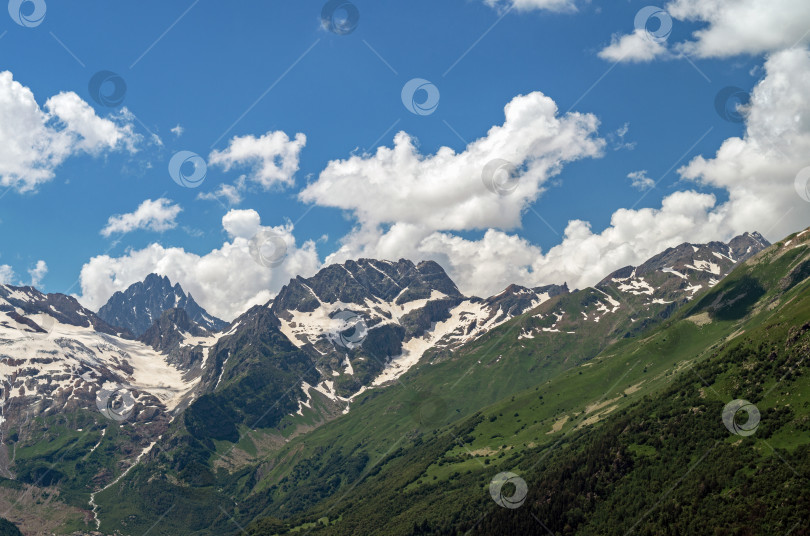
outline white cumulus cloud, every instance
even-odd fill
[[[539,197],[546,180],[560,172],[565,163],[584,158],[601,156],[605,142],[596,136],[598,121],[592,114],[569,113],[561,116],[554,101],[539,91],[515,98],[505,107],[504,125],[492,127],[485,136],[471,143],[460,154],[445,146],[432,155],[421,155],[414,139],[405,132],[396,134],[393,148],[381,147],[373,154],[365,154],[330,162],[318,178],[301,192],[300,198],[304,201],[351,211],[363,225],[374,226],[384,223],[408,223],[430,230],[461,230],[518,227],[522,210]],[[484,175],[487,165],[496,160],[508,162],[515,166],[514,181],[508,181],[501,190],[506,195],[499,195],[485,184]]]
[[[34,287],[38,287],[41,283],[43,278],[48,274],[48,268],[46,262],[43,260],[39,260],[34,267],[28,270],[28,273],[31,279],[29,284]]]
[[[114,292],[126,289],[129,285],[142,280],[151,272],[169,277],[174,282],[179,282],[186,292],[190,292],[198,303],[211,313],[225,320],[231,320],[251,306],[267,302],[285,284],[296,275],[311,276],[321,267],[314,242],[309,241],[297,246],[291,223],[275,227],[257,227],[270,230],[282,238],[287,248],[287,255],[279,266],[269,268],[255,261],[250,252],[250,239],[245,236],[234,236],[220,248],[200,255],[177,247],[165,247],[156,243],[139,250],[131,250],[119,257],[102,255],[91,258],[82,268],[80,278],[82,295],[78,297],[83,305],[97,311]],[[229,233],[246,234],[249,221],[256,221],[251,211],[231,211],[223,220],[223,226]]]
[[[676,19],[705,23],[707,25],[693,33],[693,40],[678,44],[676,48],[683,52],[701,57],[727,57],[742,54],[761,54],[810,43],[810,3],[805,0],[673,0],[665,8]]]
[[[713,158],[697,157],[678,171],[683,177],[729,191],[729,200],[716,210],[716,217],[722,221],[727,234],[754,225],[772,241],[810,224],[810,205],[797,195],[794,184],[797,173],[808,165],[810,150],[810,103],[806,89],[810,83],[810,52],[802,47],[774,53],[765,63],[766,76],[753,90],[750,103],[745,112],[746,126],[744,136],[728,138],[720,147]]]
[[[176,227],[176,217],[183,210],[180,206],[165,198],[154,200],[144,200],[134,212],[111,216],[108,220],[107,225],[100,231],[105,238],[117,233],[123,234],[142,229],[158,232],[162,232]]]
[[[598,54],[600,58],[610,61],[617,62],[648,62],[667,55],[668,53],[666,46],[661,41],[653,39],[644,29],[637,29],[631,34],[620,35],[616,34],[612,37],[610,45],[601,50]]]
[[[698,23],[703,25],[692,34],[692,39],[674,43],[669,49],[666,42],[650,39],[644,29],[637,29],[631,34],[618,34],[613,36],[610,43],[597,54],[605,60],[619,62],[642,62],[676,57],[681,54],[703,58],[725,58],[743,54],[756,55],[776,52],[785,49],[810,43],[810,3],[805,0],[673,0],[664,7],[668,16],[676,21]]]
[[[286,133],[279,131],[274,131],[257,138],[251,135],[232,138],[227,148],[222,151],[213,151],[209,156],[209,165],[222,167],[226,171],[236,168],[250,167],[247,178],[267,190],[274,186],[290,186],[294,184],[294,176],[299,168],[299,160],[300,152],[306,144],[306,135],[299,133],[291,140]]]
[[[125,111],[107,118],[98,117],[91,107],[73,92],[63,92],[48,99],[43,108],[38,105],[31,90],[14,80],[11,71],[0,72],[0,185],[14,188],[21,192],[31,191],[54,177],[56,168],[70,156],[83,153],[97,155],[105,151],[122,150],[135,151],[135,145],[142,138],[135,133],[129,114]]]
[[[230,237],[237,237],[249,239],[256,235],[259,229],[261,221],[260,215],[254,210],[248,209],[246,210],[230,210],[222,219],[222,223],[223,227]]]

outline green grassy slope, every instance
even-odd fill
[[[104,532],[214,535],[229,534],[259,518],[265,519],[251,529],[256,534],[276,534],[295,527],[345,534],[410,534],[416,524],[420,529],[456,531],[485,506],[493,506],[486,489],[494,473],[517,468],[529,475],[539,458],[575,452],[576,439],[604,429],[646,397],[667,391],[725,346],[727,338],[755,329],[777,312],[794,307],[783,300],[801,298],[808,264],[806,249],[792,250],[780,246],[756,258],[669,319],[670,308],[654,319],[663,326],[641,333],[633,324],[631,302],[620,320],[589,325],[588,330],[572,334],[534,332],[534,338],[521,338],[521,334],[547,320],[534,315],[563,309],[573,319],[593,298],[591,290],[556,299],[503,325],[449,357],[444,356],[403,376],[399,384],[366,392],[353,400],[351,413],[323,425],[324,415],[334,411],[334,405],[313,392],[312,408],[293,416],[298,376],[303,372],[294,349],[285,350],[268,330],[261,346],[224,348],[216,355],[225,369],[217,394],[197,401],[187,417],[177,419],[159,446],[126,478],[97,496]],[[65,497],[71,504],[86,501],[89,472],[71,466],[64,472],[72,483]],[[33,466],[44,456],[59,459],[73,447],[54,443],[53,452],[22,454]],[[651,457],[654,453],[644,442],[627,446],[628,452]],[[279,385],[261,378],[277,376],[280,369],[286,383]],[[271,416],[270,429],[251,426]],[[101,471],[107,461],[100,460],[93,467]]]
[[[631,528],[639,534],[785,534],[808,508],[810,386],[801,375],[810,346],[810,283],[805,280],[810,263],[807,246],[793,236],[749,261],[654,332],[642,338],[619,341],[592,360],[495,403],[457,425],[420,434],[418,424],[400,439],[381,423],[407,419],[407,406],[375,420],[373,399],[366,403],[373,410],[354,421],[354,427],[333,440],[348,449],[353,437],[363,437],[352,452],[369,456],[359,476],[346,475],[316,456],[267,487],[257,486],[263,495],[297,491],[300,503],[282,502],[276,518],[315,502],[317,506],[284,522],[272,519],[254,524],[251,534],[272,534],[325,517],[337,523],[306,528],[328,534],[453,534],[471,530],[483,534],[547,534],[544,523],[553,534],[624,534]],[[491,477],[502,471],[514,471],[527,480],[529,494],[523,507],[513,510],[498,507],[486,491]],[[756,404],[762,414],[761,428],[751,437],[732,436],[721,420],[724,404],[738,397]],[[342,479],[341,493],[325,487],[331,478]],[[375,444],[380,430],[386,443]],[[444,402],[444,391],[432,395]],[[444,419],[429,423],[441,427]],[[796,525],[794,535],[806,529]]]
[[[354,482],[353,468],[366,469],[373,459],[388,454],[392,443],[407,449],[423,434],[469,416],[482,407],[534,385],[591,358],[626,331],[606,322],[591,326],[587,334],[539,333],[532,339],[519,338],[532,319],[533,312],[502,325],[453,356],[416,369],[389,388],[371,390],[354,399],[350,414],[324,425],[324,420],[334,417],[334,406],[314,391],[312,408],[304,408],[303,415],[289,415],[298,389],[268,389],[269,382],[256,375],[257,366],[266,361],[290,361],[274,341],[272,358],[255,344],[243,349],[237,340],[214,352],[225,368],[222,384],[215,393],[197,400],[167,436],[158,453],[148,459],[119,484],[98,495],[103,528],[147,529],[172,507],[172,515],[163,522],[179,533],[217,534],[233,525],[229,515],[244,523],[261,514],[287,515],[305,510]],[[541,308],[546,312],[564,307],[574,319],[580,316],[577,310],[592,302],[591,289],[545,303]],[[272,428],[253,427],[260,419],[234,418],[235,413],[273,416]],[[235,364],[254,363],[247,373],[233,374]],[[277,404],[272,396],[282,395],[284,404]],[[227,514],[208,505],[221,505]],[[296,374],[303,371],[289,365]]]

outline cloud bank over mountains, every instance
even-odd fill
[[[229,320],[253,304],[268,301],[292,276],[312,274],[326,264],[364,257],[439,261],[465,294],[492,295],[512,282],[529,286],[565,282],[575,288],[592,284],[611,270],[641,261],[678,243],[726,240],[741,232],[758,230],[772,241],[808,224],[808,204],[796,191],[795,178],[810,162],[810,101],[805,93],[810,84],[810,3],[794,0],[673,0],[660,10],[676,23],[697,23],[701,26],[685,39],[652,38],[645,28],[617,35],[597,54],[607,61],[640,63],[684,57],[725,58],[741,55],[765,55],[763,74],[743,109],[744,133],[724,141],[715,153],[694,157],[678,169],[681,187],[652,207],[615,209],[606,228],[595,230],[589,221],[569,220],[558,244],[546,250],[520,236],[520,229],[553,179],[558,181],[567,164],[584,159],[599,159],[610,144],[610,133],[601,132],[597,115],[576,112],[560,113],[556,101],[539,91],[518,95],[505,104],[503,121],[459,151],[443,146],[431,154],[421,151],[418,139],[403,130],[372,153],[351,154],[331,161],[296,192],[301,203],[340,210],[354,225],[335,251],[319,251],[316,241],[296,241],[294,224],[264,227],[257,211],[230,208],[244,202],[249,188],[270,196],[274,190],[296,188],[301,159],[306,157],[307,135],[273,130],[260,135],[234,136],[224,149],[211,151],[206,163],[213,168],[242,176],[196,198],[226,203],[229,209],[220,221],[225,241],[213,251],[195,253],[155,242],[117,255],[95,255],[81,268],[81,302],[95,310],[112,294],[154,271],[182,284],[206,310]],[[3,71],[0,80],[0,185],[22,192],[34,192],[54,177],[60,165],[73,156],[137,152],[142,141],[126,108],[102,118],[74,92],[48,97],[40,107],[31,90]],[[176,228],[189,208],[162,197],[143,200],[131,213],[110,215],[101,235],[116,238],[137,231],[163,232]],[[575,14],[578,5],[568,0],[483,0],[487,5],[520,13],[537,9]],[[255,237],[271,232],[285,245],[286,254],[270,267],[255,261]],[[655,180],[641,170],[622,178],[644,193],[655,186]],[[43,260],[29,267],[31,282],[40,282],[49,269]],[[19,282],[10,265],[0,265],[0,281]]]
[[[559,244],[545,251],[513,232],[520,227],[527,207],[541,196],[546,182],[572,160],[600,157],[606,143],[598,135],[598,119],[590,114],[559,114],[553,100],[539,92],[514,98],[505,108],[505,120],[459,154],[446,147],[429,156],[420,153],[413,139],[403,131],[395,136],[393,146],[331,162],[299,195],[304,202],[345,210],[356,222],[354,230],[341,239],[341,248],[323,258],[313,241],[296,247],[292,226],[277,228],[291,247],[281,266],[270,269],[256,264],[249,256],[248,242],[261,226],[256,211],[229,211],[222,222],[232,241],[202,257],[156,244],[119,258],[94,257],[81,272],[85,304],[100,305],[107,296],[155,270],[188,287],[202,305],[223,318],[231,318],[249,304],[269,299],[291,276],[312,274],[324,264],[362,257],[432,259],[443,265],[465,294],[491,295],[512,282],[529,285],[567,282],[576,288],[592,284],[611,270],[639,262],[677,243],[726,240],[741,232],[758,230],[773,241],[807,224],[807,203],[795,193],[794,180],[810,153],[810,104],[803,91],[810,86],[810,53],[801,47],[775,53],[765,62],[765,76],[754,88],[748,109],[744,111],[746,126],[744,136],[727,139],[713,156],[697,156],[677,170],[684,180],[725,190],[729,198],[721,204],[714,195],[687,189],[667,195],[658,208],[617,209],[605,229],[595,232],[588,221],[570,220]],[[515,179],[498,195],[485,186],[481,172],[488,162],[501,157],[515,164]],[[478,240],[461,237],[458,232],[483,229],[484,235]]]

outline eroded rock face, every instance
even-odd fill
[[[192,296],[185,293],[179,284],[172,285],[169,278],[151,274],[143,281],[134,284],[122,292],[116,292],[98,312],[98,316],[111,325],[123,328],[140,337],[156,322],[160,319],[162,314],[169,309],[183,309],[191,320],[208,331],[215,332],[224,328],[227,323],[209,314],[197,304]]]
[[[768,242],[757,233],[745,233],[727,243],[713,242],[705,244],[683,244],[666,250],[638,266],[628,266],[615,271],[594,286],[576,291],[561,299],[552,300],[540,307],[520,336],[529,339],[542,335],[574,336],[581,333],[597,334],[605,340],[612,340],[638,333],[667,317],[698,293],[715,285],[738,265],[769,246]],[[591,355],[586,351],[581,357],[587,358]],[[581,349],[567,348],[570,353]]]
[[[116,468],[131,462],[152,443],[192,438],[205,444],[213,440],[236,441],[240,427],[271,428],[308,408],[323,422],[348,410],[356,393],[393,382],[421,361],[437,360],[521,314],[518,338],[575,337],[577,332],[602,333],[604,340],[644,328],[645,323],[667,315],[697,292],[715,284],[738,263],[762,250],[768,243],[757,234],[739,236],[728,243],[686,244],[665,251],[639,266],[619,269],[594,287],[572,292],[564,284],[533,288],[512,285],[491,298],[465,297],[436,262],[358,260],[327,267],[311,278],[294,278],[269,304],[252,307],[228,326],[207,314],[168,279],[152,275],[105,304],[105,316],[128,329],[115,328],[68,296],[42,294],[30,287],[0,286],[0,374],[5,380],[2,388],[0,433],[6,445],[53,441],[57,427],[90,430],[97,435],[110,426],[119,426],[115,447],[103,446],[116,457]],[[102,487],[116,472],[97,471],[88,476],[88,490]],[[14,476],[20,465],[0,454],[0,473]],[[38,467],[23,467],[28,479]]]
[[[428,349],[451,350],[553,296],[567,291],[567,287],[554,285],[533,289],[513,285],[492,298],[465,297],[437,263],[428,260],[417,264],[403,259],[396,262],[361,259],[327,267],[311,278],[298,277],[285,286],[268,306],[280,323],[280,329],[295,345],[310,353],[324,379],[334,382],[337,394],[347,397],[363,388],[393,381],[415,365]]]
[[[124,329],[118,329],[108,324],[93,312],[81,306],[75,298],[61,294],[45,294],[32,287],[17,287],[9,285],[0,285],[0,312],[6,313],[5,317],[14,322],[27,326],[31,332],[43,334],[48,332],[51,324],[56,322],[67,325],[78,327],[91,328],[100,333],[115,335],[124,338],[132,338],[132,333]],[[5,321],[0,316],[0,322]]]
[[[103,429],[111,424],[138,423],[137,427],[129,426],[127,433],[133,446],[155,439],[166,430],[172,417],[193,386],[182,370],[170,362],[165,354],[133,339],[129,332],[113,328],[71,297],[55,294],[46,295],[30,287],[0,286],[0,410],[0,433],[5,443],[13,436],[13,444],[42,440],[48,430],[42,428],[48,422],[83,421],[83,425]],[[3,469],[5,474],[14,474],[14,464],[12,460]]]

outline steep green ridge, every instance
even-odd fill
[[[224,337],[210,350],[210,364],[202,381],[212,386],[212,391],[197,398],[173,423],[169,431],[127,478],[96,496],[103,530],[125,530],[132,534],[145,532],[159,519],[163,520],[162,529],[172,534],[202,533],[221,534],[228,521],[220,509],[230,508],[238,491],[253,479],[251,458],[267,447],[277,448],[284,438],[271,436],[283,423],[286,415],[297,411],[302,382],[316,383],[318,374],[308,355],[291,344],[278,329],[276,320],[266,307],[255,307],[238,319],[244,326],[232,336]],[[255,429],[269,429],[271,433],[251,432]],[[321,408],[325,414],[331,408]]]
[[[404,376],[399,384],[358,397],[349,415],[293,441],[256,471],[263,476],[249,493],[269,504],[268,513],[283,516],[302,512],[354,482],[341,469],[341,464],[368,466],[390,454],[392,448],[407,450],[436,428],[464,419],[484,407],[526,389],[532,390],[581,364],[592,366],[601,361],[590,361],[612,342],[616,351],[633,342],[635,334],[666,319],[679,304],[650,304],[648,297],[619,293],[608,279],[599,286],[559,296],[495,329],[449,356],[434,354],[431,365],[421,367]],[[571,404],[580,400],[585,389],[599,384],[601,391],[628,371],[611,363],[607,367],[597,367],[592,374],[579,378],[575,387],[554,395]],[[596,302],[609,298],[620,303],[620,311],[605,316],[601,322],[586,321],[581,317],[594,312]],[[663,353],[674,344],[674,337],[698,328],[691,324],[673,330],[656,343]],[[523,423],[517,424],[527,443],[541,441],[534,437],[537,431]],[[671,372],[677,361],[661,361],[649,376]],[[558,324],[558,331],[542,331],[542,327],[552,326]],[[718,336],[705,329],[704,337]],[[475,449],[493,447],[488,445],[474,445]],[[498,436],[490,439],[493,445],[500,440]],[[673,276],[661,283],[679,279]],[[531,339],[524,335],[533,332]]]
[[[385,526],[382,504],[367,503],[378,530],[431,520],[422,493],[443,493],[443,484],[467,482],[454,492],[462,504],[474,504],[496,468],[529,453],[586,430],[571,431],[585,420],[605,419],[644,395],[666,387],[696,354],[705,357],[707,348],[740,328],[736,319],[717,320],[703,326],[682,317],[666,320],[679,304],[650,304],[619,293],[608,285],[557,297],[499,327],[449,356],[437,353],[387,388],[370,390],[353,399],[350,414],[324,424],[340,407],[314,390],[308,407],[299,405],[301,382],[316,383],[311,355],[289,344],[266,307],[256,307],[241,317],[246,327],[212,347],[203,382],[211,391],[194,401],[127,477],[96,496],[102,532],[130,534],[228,534],[258,518],[273,516],[271,534],[298,524],[310,531],[318,519],[326,517],[335,531],[355,530],[357,519],[351,507],[364,493],[396,503],[396,510],[411,503],[401,497],[415,497],[415,511],[406,509]],[[576,320],[584,313],[590,316],[607,294],[622,304],[620,312],[597,323]],[[90,487],[90,470],[73,479],[71,470],[66,472],[70,504],[80,504]],[[701,310],[732,308],[746,302],[730,294],[725,298],[708,301]],[[566,316],[560,325],[579,332],[544,332],[541,327],[562,310]],[[71,445],[55,443],[48,460],[70,459]],[[480,470],[481,484],[468,485],[467,475]],[[128,464],[109,468],[117,476],[136,458],[127,455]],[[642,332],[658,322],[667,322],[663,330]],[[102,453],[114,447],[104,439]],[[372,487],[378,482],[390,491]]]
[[[453,423],[498,400],[546,380],[596,355],[600,349],[628,333],[607,321],[591,326],[586,336],[544,332],[533,339],[521,339],[521,333],[536,313],[564,306],[573,318],[595,302],[591,296],[602,292],[588,289],[553,299],[536,310],[500,326],[449,358],[437,357],[431,365],[416,368],[395,385],[366,392],[354,399],[349,415],[312,430],[336,412],[335,404],[315,391],[309,408],[301,407],[301,415],[294,415],[302,381],[316,383],[308,356],[284,340],[267,308],[255,307],[239,320],[253,327],[221,340],[211,351],[211,365],[203,381],[217,388],[194,402],[156,450],[124,480],[97,496],[103,529],[126,527],[128,531],[146,530],[171,508],[173,512],[160,523],[179,533],[218,534],[233,527],[231,517],[243,524],[264,513],[287,515],[304,511],[354,482],[375,458],[388,454],[392,443],[407,449],[437,426]],[[621,316],[627,325],[634,309],[628,306]]]
[[[624,534],[632,528],[638,534],[766,534],[803,533],[797,522],[808,512],[810,463],[810,388],[802,375],[810,347],[810,283],[806,279],[810,259],[807,244],[795,235],[748,261],[705,295],[676,314],[666,325],[639,340],[627,339],[614,344],[590,362],[490,406],[456,425],[429,433],[412,432],[410,449],[392,440],[383,454],[368,448],[377,432],[374,421],[354,450],[370,457],[360,476],[305,513],[282,522],[275,518],[253,524],[250,534],[273,534],[327,517],[329,524],[306,525],[308,531],[329,534],[463,534],[548,534],[543,524],[554,534]],[[266,489],[272,494],[286,486],[298,489],[303,504],[314,491],[329,489],[328,459],[316,458]],[[487,489],[493,475],[510,470],[525,478],[529,491],[524,507],[512,510],[496,506]],[[724,404],[738,398],[753,402],[763,415],[760,429],[750,438],[730,434],[721,420]],[[278,509],[274,517],[285,517],[285,509]]]

